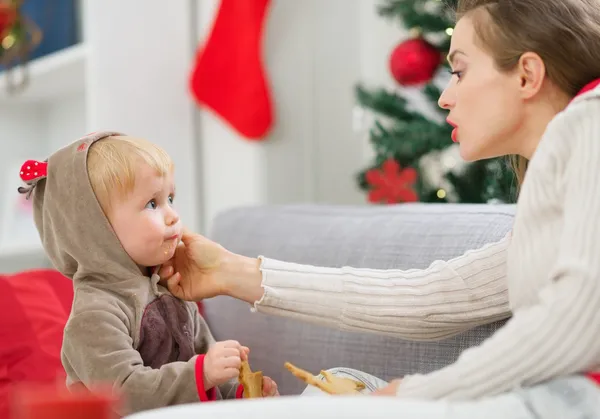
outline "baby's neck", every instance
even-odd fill
[[[151,268],[146,266],[138,265],[138,267],[143,275],[149,277],[152,275]]]

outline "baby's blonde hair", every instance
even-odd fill
[[[155,170],[158,176],[165,176],[173,170],[174,166],[172,159],[162,148],[146,140],[127,136],[112,136],[100,140],[92,144],[88,153],[87,162],[88,177],[94,192],[105,214],[110,208],[112,199],[116,198],[125,197],[132,192],[135,185],[137,167],[140,162],[145,163]]]

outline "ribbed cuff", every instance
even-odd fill
[[[236,399],[239,399],[243,398],[243,389],[244,391],[243,385],[239,384],[237,389],[236,392]]]
[[[205,355],[198,355],[196,360],[195,367],[195,374],[196,386],[200,401],[205,402],[212,401],[216,401],[216,388],[214,387],[206,391],[204,383],[204,373],[203,375],[204,367],[204,363]]]

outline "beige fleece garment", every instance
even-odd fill
[[[200,317],[196,305],[176,299],[154,279],[144,275],[122,247],[97,201],[90,184],[86,166],[88,149],[94,142],[118,133],[100,132],[76,141],[53,154],[48,160],[48,176],[37,183],[33,191],[34,217],[44,247],[55,268],[74,281],[74,297],[72,310],[64,332],[62,361],[68,377],[68,385],[81,383],[87,387],[105,383],[124,396],[126,403],[123,414],[171,405],[199,401],[196,379],[196,354],[204,354],[214,341],[206,322]],[[218,388],[217,397],[234,398],[237,382],[231,382]]]

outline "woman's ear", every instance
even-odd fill
[[[518,64],[518,73],[521,83],[521,93],[523,98],[530,98],[536,95],[542,87],[544,79],[546,74],[545,65],[542,59],[538,54],[531,52],[525,52],[520,58]]]

